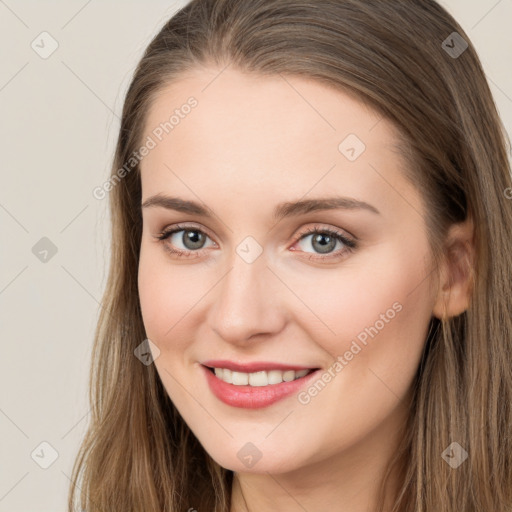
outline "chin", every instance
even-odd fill
[[[259,450],[248,442],[245,445],[232,451],[223,450],[222,452],[215,451],[208,451],[209,455],[223,468],[239,473],[243,473],[264,474],[269,473],[276,474],[289,472],[298,469],[298,461],[292,460],[283,453],[278,453],[274,450],[269,449],[265,450]]]

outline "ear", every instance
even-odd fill
[[[446,237],[445,252],[440,271],[440,285],[433,309],[433,315],[440,319],[445,319],[459,315],[468,309],[473,288],[475,252],[474,239],[474,225],[469,215],[466,221],[451,226]]]

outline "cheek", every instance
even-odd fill
[[[186,346],[188,338],[186,332],[187,323],[192,319],[197,323],[198,306],[202,298],[208,290],[208,282],[204,279],[198,279],[199,272],[194,269],[194,265],[181,265],[170,262],[169,257],[161,247],[149,247],[143,243],[141,247],[140,261],[138,272],[138,283],[141,311],[147,336],[158,345],[161,351],[171,350],[176,351]]]
[[[143,243],[141,249],[138,273],[138,284],[141,310],[146,333],[150,339],[160,342],[175,322],[176,308],[180,306],[176,294],[171,291],[179,286],[175,279],[179,279],[179,272],[174,277],[168,268],[156,248],[148,247]]]
[[[301,283],[296,295],[308,298],[307,305],[310,313],[298,320],[309,333],[312,340],[316,340],[333,358],[346,355],[345,359],[354,372],[365,374],[368,368],[381,368],[384,374],[393,379],[398,365],[412,372],[421,354],[432,312],[433,303],[428,287],[426,256],[427,248],[420,243],[414,252],[403,252],[403,247],[390,245],[374,252],[371,259],[349,261],[341,270],[317,275],[316,279],[301,278]]]
[[[304,409],[299,409],[301,416],[294,418],[298,423],[311,417],[313,410],[323,415],[325,425],[337,425],[345,432],[331,441],[341,448],[348,438],[357,439],[376,428],[395,411],[397,406],[409,391],[421,357],[431,313],[432,306],[429,295],[427,274],[422,252],[399,256],[399,252],[388,246],[372,264],[365,260],[363,267],[355,263],[346,266],[338,276],[332,276],[324,282],[331,292],[308,304],[335,333],[331,332],[310,315],[308,320],[298,320],[313,340],[333,357],[329,368],[298,397]],[[314,298],[313,289],[302,288],[301,293]]]

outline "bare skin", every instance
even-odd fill
[[[420,192],[402,177],[403,160],[393,147],[397,137],[394,126],[350,96],[303,77],[261,77],[213,68],[198,69],[168,86],[155,100],[146,121],[144,139],[191,95],[199,101],[141,162],[142,204],[158,193],[198,202],[213,212],[210,218],[155,206],[143,207],[143,231],[138,279],[141,305],[147,336],[161,351],[154,364],[170,397],[207,452],[222,466],[235,472],[231,512],[304,511],[366,512],[376,510],[378,485],[398,442],[407,413],[404,404],[419,363],[431,316],[456,315],[467,309],[469,288],[461,272],[453,274],[448,263],[440,269],[440,285],[435,280],[424,220],[425,209]],[[251,410],[225,404],[212,394],[199,363],[214,358],[238,362],[269,361],[328,369],[339,355],[347,363],[318,394],[292,395],[269,406]],[[348,197],[371,204],[379,213],[362,208],[313,211],[275,221],[272,215],[278,203],[338,196]],[[262,457],[250,468],[236,454],[250,441]],[[455,225],[448,239],[463,244],[471,240],[472,224]],[[248,250],[263,252],[249,264],[236,250],[247,237],[252,237]],[[367,147],[353,162],[355,138],[344,152],[338,147],[352,133]],[[318,237],[327,228],[358,242],[352,251],[340,239]],[[376,331],[353,357],[344,356],[372,325]],[[191,231],[179,231],[163,241],[155,236],[179,223]],[[184,235],[188,234],[203,237],[203,245],[192,245]],[[188,257],[169,253],[165,247],[188,252]],[[304,230],[318,226],[318,234],[304,234]]]

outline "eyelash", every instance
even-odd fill
[[[299,235],[294,244],[311,234],[325,234],[343,243],[345,247],[336,253],[332,253],[324,256],[312,255],[307,259],[320,261],[337,258],[342,255],[354,252],[358,245],[355,240],[347,237],[342,233],[332,228],[323,228],[320,226],[314,226]],[[188,250],[172,249],[165,241],[172,235],[181,231],[192,231],[199,232],[207,236],[205,232],[193,226],[179,225],[175,225],[172,229],[164,230],[154,237],[158,240],[163,243],[166,251],[180,258],[191,258],[198,257],[202,249],[194,251]]]

